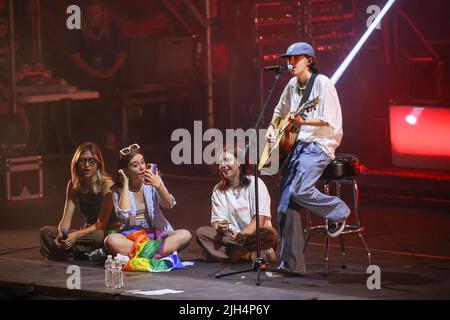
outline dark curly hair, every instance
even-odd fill
[[[319,73],[318,65],[316,59],[314,57],[308,56],[309,64],[309,68],[312,73],[317,73],[315,74]]]
[[[237,161],[242,160],[239,167],[239,186],[242,188],[247,187],[250,183],[249,174],[250,168],[248,162],[245,160],[246,156],[242,150],[235,145],[229,146],[224,146],[221,153],[218,157],[222,157],[226,153],[232,154]],[[217,185],[220,191],[226,191],[231,187],[227,179],[225,179],[219,169],[219,177],[221,178],[221,182]]]

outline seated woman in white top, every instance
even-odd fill
[[[240,260],[253,261],[256,257],[256,235],[255,198],[254,189],[255,177],[248,174],[248,166],[244,163],[237,163],[239,149],[233,147],[227,147],[220,157],[219,172],[222,181],[214,187],[212,195],[211,226],[200,227],[197,231],[197,241],[204,250],[204,259],[208,261],[228,261],[235,262]],[[270,263],[276,260],[276,251],[278,244],[278,234],[271,224],[270,198],[267,188],[262,180],[258,179],[260,241],[261,257]]]
[[[120,233],[110,234],[105,240],[105,246],[109,253],[116,254],[129,255],[133,250],[134,242],[126,237],[130,233],[144,229],[149,240],[162,240],[157,254],[152,258],[159,259],[186,248],[192,236],[188,230],[174,230],[162,213],[160,206],[167,209],[172,208],[176,203],[174,197],[169,193],[157,171],[154,173],[147,169],[144,157],[140,148],[136,143],[129,147],[121,150],[119,162],[119,178],[114,189],[113,197],[115,212],[122,224]]]

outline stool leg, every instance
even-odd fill
[[[324,192],[326,195],[330,195],[330,183],[331,182],[327,181],[324,186]]]
[[[360,227],[361,223],[360,221],[359,208],[359,188],[357,183],[355,180],[351,179],[351,180],[353,183],[354,204],[355,210],[355,217],[357,226]]]
[[[339,198],[341,198],[341,183],[340,185],[339,181],[335,181],[336,191],[336,196]]]
[[[346,268],[345,257],[346,259],[346,255],[345,248],[344,239],[342,235],[339,236],[340,242],[341,251],[342,257],[342,269],[344,269]]]
[[[304,254],[309,243],[309,241],[311,237],[311,232],[308,231],[306,235],[303,249],[303,252]]]
[[[329,238],[326,234],[325,237],[326,237],[325,246],[325,275],[328,275],[328,270],[329,252]],[[331,182],[327,180],[324,186],[324,194],[329,195],[330,195]]]
[[[330,241],[328,236],[326,236],[325,247],[325,275],[328,275],[328,269],[329,253],[330,249],[329,248],[329,241]]]
[[[312,224],[311,217],[310,213],[308,209],[306,209],[306,227],[305,229],[306,235],[303,250],[303,254],[306,250],[306,248],[308,244],[311,237],[311,226]]]
[[[311,229],[310,228],[312,224],[311,215],[309,210],[307,209],[306,208],[306,213],[307,225],[307,229]]]
[[[372,265],[371,256],[371,254],[366,242],[362,234],[358,232],[358,237],[360,240],[365,250],[368,257],[369,262],[369,266]]]

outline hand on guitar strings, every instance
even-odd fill
[[[273,143],[275,140],[275,130],[273,126],[274,125],[270,125],[268,128],[268,130],[266,134],[265,138],[268,143]]]

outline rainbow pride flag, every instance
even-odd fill
[[[134,242],[134,246],[132,251],[129,255],[131,259],[123,266],[123,270],[130,271],[155,272],[167,272],[176,268],[185,268],[185,267],[175,252],[170,255],[162,258],[160,258],[158,253],[164,240],[160,239],[150,240],[143,228],[141,230],[129,233],[126,237]]]

